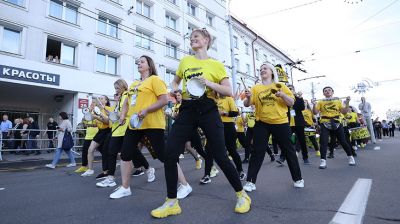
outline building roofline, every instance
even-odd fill
[[[266,38],[259,34],[252,28],[248,26],[245,22],[240,20],[237,16],[230,14],[232,15],[230,15],[233,20],[238,23],[243,27],[245,28],[255,36],[257,36],[257,37],[268,45],[283,56],[284,57],[291,63],[295,63],[295,61],[290,58],[287,54],[283,52],[284,51],[280,49],[273,44],[272,45],[271,41],[266,40]]]

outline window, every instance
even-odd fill
[[[189,2],[187,2],[187,13],[193,16],[196,16],[196,6],[193,4]]]
[[[268,58],[266,54],[263,54],[264,60],[264,62],[268,62]]]
[[[53,17],[66,21],[70,23],[77,24],[78,11],[77,7],[62,1],[56,0],[51,0],[50,2],[50,6],[49,13],[51,17]]]
[[[234,41],[234,47],[238,49],[238,37],[235,36],[233,37]]]
[[[217,38],[216,37],[212,37],[212,44],[211,48],[215,50],[217,50]]]
[[[209,26],[213,26],[213,23],[214,15],[213,15],[209,13],[206,14],[207,23]]]
[[[150,50],[151,48],[151,41],[150,43],[151,36],[141,31],[137,31],[137,33],[135,37],[135,46],[145,48],[145,49]]]
[[[239,59],[235,59],[235,66],[237,71],[239,71],[239,67],[240,63],[239,64]]]
[[[167,14],[165,17],[166,17],[166,26],[172,29],[176,30],[177,24],[176,25],[177,21],[176,18],[172,17],[172,16]]]
[[[24,7],[24,0],[3,0],[6,2],[12,3],[12,4]]]
[[[171,3],[176,5],[176,0],[167,0],[168,2],[172,2]]]
[[[250,75],[250,64],[246,64],[246,74]]]
[[[75,46],[71,44],[65,43],[61,41],[48,38],[47,40],[46,55],[46,60],[50,62],[59,63],[69,65],[75,65]]]
[[[246,41],[245,46],[245,52],[248,56],[249,54],[249,45]]]
[[[141,15],[146,16],[144,17],[150,18],[150,5],[147,4],[142,1],[137,0],[139,1],[136,2],[136,12]]]
[[[1,47],[1,51],[3,51],[11,53],[18,54],[20,53],[21,37],[21,31],[16,30],[8,28],[2,27],[0,25],[0,33],[2,33],[1,40],[0,38]]]
[[[172,43],[168,41],[166,43],[166,55],[173,58],[177,59],[177,45]]]
[[[256,48],[255,51],[256,60],[259,60],[259,52]]]
[[[99,53],[97,53],[97,59],[96,70],[100,72],[107,73],[111,74],[116,75],[117,67],[117,57],[111,56],[107,54]]]
[[[118,38],[118,23],[107,18],[102,16],[99,16],[98,27],[98,32],[115,38]]]
[[[174,77],[176,74],[176,72],[170,69],[166,69],[166,71],[165,75],[164,80],[167,84],[168,86],[171,83],[174,78]]]

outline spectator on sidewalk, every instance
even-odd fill
[[[51,116],[49,119],[49,122],[47,123],[47,127],[46,131],[48,139],[49,139],[49,143],[48,147],[49,149],[47,151],[48,153],[52,151],[54,147],[54,139],[58,124],[54,120]]]
[[[377,139],[382,139],[382,124],[379,120],[379,117],[377,117],[374,121],[373,123],[375,135],[377,136]]]
[[[371,107],[370,103],[366,101],[365,97],[361,97],[361,102],[359,105],[359,109],[364,118],[366,122],[367,127],[370,134],[371,139],[372,143],[376,143],[374,128],[371,117]]]
[[[68,117],[67,113],[63,112],[59,113],[59,118],[61,122],[57,130],[58,130],[57,136],[58,142],[56,152],[53,160],[51,164],[47,164],[46,167],[53,169],[55,168],[59,160],[60,160],[62,151],[63,151],[62,146],[64,136],[67,131],[72,133],[72,125],[68,118]],[[70,163],[66,166],[69,167],[75,167],[76,165],[75,159],[71,149],[65,151],[70,159]]]
[[[28,135],[29,131],[28,130],[29,122],[28,118],[26,118],[22,120],[22,127],[21,134],[22,140],[21,145],[21,149],[25,149],[24,152],[24,155],[28,155],[31,154],[31,151],[27,150],[26,149],[28,149],[27,145],[28,139]]]
[[[3,119],[1,123],[1,127],[2,137],[1,141],[5,148],[9,148],[10,146],[8,140],[10,136],[11,130],[9,130],[13,128],[12,126],[12,122],[8,120],[8,116],[9,115],[5,114],[3,115]]]
[[[390,121],[388,125],[389,127],[389,137],[394,137],[394,132],[396,127],[393,121]]]
[[[14,121],[14,129],[12,133],[13,133],[13,140],[14,138],[13,145],[13,149],[17,150],[16,151],[16,154],[19,154],[21,149],[22,149],[22,138],[21,131],[23,127],[23,122],[21,118],[16,118]]]
[[[382,120],[382,125],[383,137],[387,136],[388,138],[389,136],[389,126],[386,120]]]
[[[29,150],[34,150],[34,151],[36,156],[37,155],[41,154],[40,150],[35,150],[33,149],[37,149],[37,138],[38,138],[40,134],[39,127],[37,123],[33,118],[34,117],[28,117],[29,122],[27,130],[28,130],[28,136],[27,145],[27,149]]]

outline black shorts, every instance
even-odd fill
[[[108,137],[111,132],[111,128],[107,128],[103,129],[99,129],[99,130],[95,136],[94,135],[93,141],[94,141],[99,144],[101,145],[103,144],[105,139]]]

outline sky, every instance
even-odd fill
[[[382,119],[386,119],[386,113],[387,109],[400,110],[400,100],[399,93],[400,87],[400,0],[353,0],[354,4],[347,3],[343,0],[245,0],[231,0],[230,8],[233,15],[238,17],[273,44],[285,52],[294,60],[304,60],[302,67],[308,74],[293,69],[293,79],[297,91],[301,91],[306,99],[311,99],[311,82],[315,83],[316,98],[322,98],[322,88],[329,85],[335,89],[335,96],[340,97],[351,96],[350,105],[358,107],[361,95],[355,92],[350,88],[367,79],[372,87],[364,95],[371,104],[374,118],[378,116]],[[300,82],[296,80],[325,74],[326,78],[316,78]],[[281,11],[289,8],[311,2],[315,3],[289,10]],[[395,81],[386,81],[395,79],[399,79]]]

